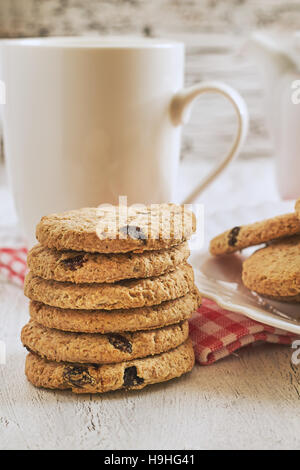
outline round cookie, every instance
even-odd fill
[[[243,249],[248,247],[262,244],[272,240],[293,235],[300,233],[300,221],[295,213],[283,215],[252,224],[241,226],[237,226],[215,237],[210,243],[210,251],[212,255],[220,255],[229,254]]]
[[[200,305],[201,299],[199,292],[195,290],[178,299],[164,302],[159,305],[155,306],[130,309],[124,309],[107,311],[103,310],[80,310],[62,309],[55,307],[48,306],[38,302],[31,301],[29,309],[31,318],[44,326],[64,331],[91,333],[116,333],[126,331],[132,331],[153,329],[177,323],[187,319],[195,312]]]
[[[138,280],[128,280],[113,284],[76,284],[45,280],[39,277],[34,276],[29,272],[25,279],[24,292],[26,296],[33,300],[55,307],[75,309],[102,309],[106,310],[119,309],[125,309],[148,306],[157,305],[165,301],[174,299],[185,295],[193,289],[194,281],[194,276],[192,267],[186,263],[178,266],[175,270],[157,277]]]
[[[194,214],[181,206],[173,204],[158,204],[146,207],[121,207],[112,206],[101,208],[86,208],[71,211],[60,214],[53,214],[42,218],[36,229],[36,236],[39,242],[46,247],[61,250],[69,249],[77,251],[108,253],[117,253],[134,251],[139,252],[165,249],[178,244],[190,238],[196,228],[196,222]]]
[[[189,371],[193,368],[195,362],[193,347],[190,339],[178,347],[162,354],[148,357],[131,361],[99,366],[50,362],[36,355],[31,353],[27,355],[25,370],[28,379],[34,386],[52,389],[56,389],[71,390],[75,393],[101,393],[121,389],[133,390],[134,389],[141,389],[150,384],[162,382],[178,377]]]
[[[64,332],[57,330],[47,328],[34,321],[30,321],[23,329],[21,335],[22,344],[29,349],[28,350],[37,354],[41,357],[57,362],[89,363],[96,364],[108,364],[130,360],[158,354],[174,348],[180,345],[188,338],[189,330],[188,321],[154,330],[105,334],[95,334]]]
[[[284,299],[287,301],[300,295],[300,236],[294,236],[282,240],[271,243],[270,245],[257,251],[246,260],[243,264],[243,272],[242,277],[244,285],[249,289],[263,295]]]
[[[34,275],[49,280],[54,280],[62,282],[83,283],[93,283],[114,282],[125,279],[146,278],[160,275],[171,270],[188,259],[190,252],[187,242],[183,243],[167,250],[143,252],[139,254],[133,253],[112,254],[92,253],[68,251],[60,251],[46,248],[41,245],[37,245],[29,252],[27,262],[29,268]]]

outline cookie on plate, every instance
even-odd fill
[[[229,254],[251,246],[259,245],[270,241],[276,239],[293,235],[300,233],[300,221],[298,218],[296,213],[291,213],[244,226],[237,226],[219,235],[212,240],[210,244],[210,251],[212,255],[220,255]]]
[[[90,284],[77,284],[45,280],[30,273],[26,276],[24,288],[25,295],[31,299],[51,306],[69,309],[102,309],[106,310],[119,309],[128,309],[138,307],[157,305],[165,301],[175,299],[185,295],[193,289],[194,283],[194,275],[192,267],[188,263],[183,263],[174,270],[160,276],[151,278],[136,280],[127,280],[112,284],[103,283],[101,284],[94,283]]]
[[[50,362],[41,358],[35,354],[29,353],[27,357],[25,370],[28,380],[34,385],[38,387],[67,390],[70,389],[76,393],[101,393],[121,389],[141,389],[150,384],[167,381],[180,376],[192,369],[195,361],[193,347],[189,339],[176,348],[162,354],[120,363],[97,366],[98,365],[87,365],[79,364]]]
[[[57,362],[68,362],[81,363],[104,364],[115,363],[158,354],[174,348],[180,345],[188,338],[189,328],[187,321],[153,330],[144,331],[101,334],[62,332],[58,330],[48,328],[41,325],[34,321],[31,321],[23,327],[21,338],[23,344],[29,351],[37,354],[41,357]]]
[[[31,301],[29,307],[31,319],[32,319],[44,326],[64,331],[91,333],[116,333],[124,331],[132,331],[154,329],[169,325],[178,323],[189,318],[197,309],[201,303],[201,296],[196,289],[184,296],[174,300],[164,302],[159,305],[132,309],[107,310],[80,310],[64,309],[48,306],[39,302]]]
[[[242,277],[244,285],[249,289],[262,295],[274,297],[283,301],[295,301],[300,295],[300,235],[273,242],[268,246],[257,251],[248,258],[243,264],[243,272]]]
[[[194,214],[181,206],[173,204],[155,204],[151,206],[135,207],[110,206],[101,208],[84,208],[63,213],[49,215],[42,218],[36,229],[36,237],[43,246],[60,250],[69,250],[106,253],[122,253],[134,251],[139,252],[166,249],[179,244],[191,237],[196,228],[196,220]]]
[[[125,279],[146,278],[160,275],[168,271],[173,270],[180,264],[188,259],[190,252],[187,242],[184,242],[167,250],[142,252],[144,253],[133,253],[109,254],[66,251],[58,251],[54,249],[45,248],[41,245],[37,245],[29,252],[27,262],[29,268],[34,275],[48,280],[54,280],[62,282],[85,283],[110,283]]]

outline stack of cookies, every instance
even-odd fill
[[[195,221],[192,213],[188,213],[180,206],[164,204],[153,207],[127,209],[126,219],[120,209],[115,207],[82,209],[43,217],[37,227],[36,235],[39,242],[30,252],[28,258],[29,273],[25,281],[25,294],[30,300],[30,322],[22,329],[22,342],[29,352],[26,361],[26,374],[30,382],[39,387],[59,389],[69,389],[77,393],[99,393],[123,388],[130,389],[140,389],[149,384],[166,381],[179,376],[191,370],[194,364],[193,348],[188,336],[188,319],[200,304],[199,294],[194,285],[193,270],[187,262],[189,251],[187,241],[195,230]]]
[[[286,302],[300,302],[300,199],[296,205],[295,213],[284,215],[241,227],[236,227],[218,236],[211,241],[210,250],[213,255],[222,255],[231,253],[248,247],[263,244],[267,244],[255,252],[243,262],[242,280],[245,286],[252,291],[258,294],[277,301]]]

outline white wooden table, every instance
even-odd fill
[[[24,374],[25,352],[19,341],[20,330],[28,318],[27,303],[20,288],[0,281],[0,340],[5,340],[7,347],[7,363],[0,367],[0,449],[204,449],[256,449],[300,449],[300,426],[299,417],[300,395],[300,368],[291,364],[292,349],[283,346],[263,345],[245,349],[236,354],[209,367],[196,366],[192,372],[185,377],[166,384],[153,386],[141,392],[116,392],[100,396],[75,396],[70,393],[38,390],[27,383]],[[274,185],[269,161],[261,159],[256,162],[238,162],[202,197],[206,205],[207,219],[211,211],[224,208],[224,193],[228,209],[236,204],[255,204],[268,194],[270,201],[278,198]],[[13,222],[9,196],[2,182],[0,186],[0,225]],[[253,177],[258,174],[266,175],[263,181],[257,181],[253,192]],[[182,173],[182,180],[190,173],[187,166]],[[182,184],[184,193],[186,185]]]

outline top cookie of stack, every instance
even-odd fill
[[[111,206],[100,208],[86,208],[43,217],[37,227],[36,232],[37,239],[43,246],[60,250],[71,250],[88,252],[111,253],[142,252],[146,251],[167,249],[189,239],[195,230],[196,226],[196,220],[194,214],[181,206],[173,204],[159,204],[147,207],[121,207]]]
[[[180,206],[168,204],[154,206],[123,209],[114,207],[82,209],[43,217],[37,227],[36,235],[40,243],[31,250],[28,257],[29,273],[25,281],[25,293],[31,300],[30,306],[31,322],[23,328],[22,341],[31,352],[27,359],[26,372],[30,381],[36,385],[54,388],[71,388],[76,392],[100,392],[118,388],[141,388],[145,385],[178,376],[191,369],[194,361],[192,346],[187,338],[188,332],[187,320],[200,303],[200,297],[194,285],[193,271],[187,260],[189,253],[187,242],[195,230],[195,216]],[[108,364],[109,383],[104,387],[98,369],[85,371],[89,376],[88,383],[78,383],[68,371],[76,363]],[[133,379],[128,381],[128,370],[136,365],[136,359],[140,360],[139,370],[135,370]],[[154,356],[159,369],[154,370],[150,357]],[[167,373],[159,367],[160,363],[165,365]],[[121,333],[118,337],[112,338],[112,334]],[[138,382],[135,376],[139,371]],[[66,369],[61,363],[67,363]]]

